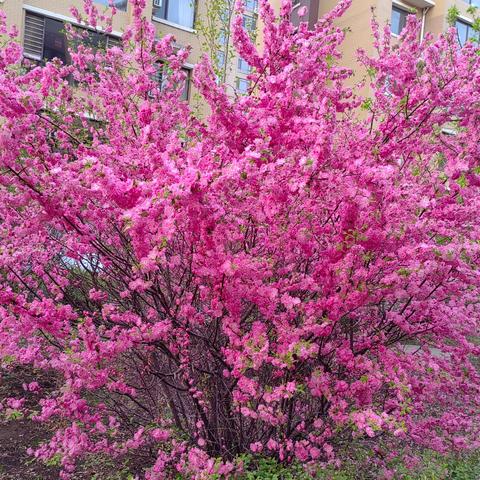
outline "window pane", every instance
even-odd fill
[[[161,92],[166,89],[168,85],[168,78],[171,72],[166,64],[159,61],[156,65],[156,73],[153,78],[153,79],[158,85]],[[187,68],[183,68],[181,69],[185,76],[185,80],[183,90],[182,89],[181,99],[188,100],[189,96],[190,82],[190,78],[191,70]]]
[[[230,24],[231,20],[231,13],[228,8],[223,8],[222,11],[219,12],[219,18],[221,22],[224,26],[228,26]]]
[[[404,10],[398,8],[394,6],[392,7],[391,28],[391,32],[395,34],[399,35],[405,26],[408,13]]]
[[[110,36],[107,36],[107,41],[106,48],[109,49],[115,47],[123,48],[122,47],[122,42],[121,38],[116,37],[112,36],[108,35]]]
[[[469,28],[468,24],[465,23],[457,20],[456,24],[458,39],[461,46],[463,46],[466,42],[469,36]]]
[[[239,57],[238,60],[238,69],[240,72],[248,74],[250,71],[251,70],[249,64],[243,59]]]
[[[166,68],[165,64],[161,62],[157,62],[155,66],[156,72],[153,77],[153,79],[158,85],[161,91],[162,90],[166,87],[166,77],[167,77],[166,73]]]
[[[219,33],[218,40],[219,44],[222,46],[227,44],[227,35],[225,31],[223,30],[222,29]]]
[[[113,46],[121,46],[121,42],[118,38],[81,27],[73,26],[74,33],[73,37],[67,38],[65,31],[65,26],[63,22],[46,17],[35,15],[27,11],[25,19],[24,47],[25,54],[39,60],[51,60],[58,57],[64,64],[70,63],[71,59],[68,50],[75,51],[81,43],[95,51],[99,49],[104,50]]]
[[[69,38],[68,44],[70,51],[76,51],[79,45],[83,45],[88,48],[92,48],[92,53],[97,53],[97,51],[105,52],[107,50],[113,47],[117,47],[122,48],[122,44],[120,39],[116,37],[81,27],[73,26],[75,33],[74,38]],[[92,68],[94,71],[95,67],[93,64]]]
[[[248,15],[243,15],[242,21],[243,25],[243,26],[247,31],[252,32],[256,30],[256,18]]]
[[[187,101],[189,97],[190,81],[190,73],[191,73],[190,69],[184,68],[182,68],[182,70],[186,75],[184,88],[182,92],[181,99]]]
[[[69,46],[73,49],[76,49],[79,44],[82,44],[87,47],[91,48],[95,51],[99,49],[105,50],[107,46],[107,35],[94,31],[89,30],[79,27],[74,27],[77,35],[73,39],[73,44]]]
[[[218,68],[223,68],[225,64],[225,54],[224,52],[219,50],[220,51],[217,51],[216,59],[216,63]]]
[[[237,91],[240,93],[247,93],[248,91],[249,86],[250,82],[246,79],[242,78],[237,78]]]
[[[44,46],[43,57],[48,60],[51,60],[56,57],[61,60],[65,65],[67,62],[67,40],[64,31],[64,26],[62,22],[48,18],[45,18],[45,29]]]
[[[254,12],[256,12],[258,7],[258,0],[246,0],[245,2],[245,6],[247,10]]]
[[[193,28],[194,10],[193,0],[162,0],[161,2],[157,1],[153,8],[153,16],[164,19],[170,22],[190,28]]]
[[[473,6],[480,7],[480,0],[470,0],[470,4]]]
[[[115,7],[119,10],[125,11],[127,10],[127,6],[128,0],[114,0],[113,3]],[[96,4],[97,3],[102,5],[109,6],[110,4],[109,0],[94,0]]]
[[[468,36],[468,40],[469,40],[475,43],[480,43],[480,32],[479,32],[475,30],[471,27],[469,27]]]

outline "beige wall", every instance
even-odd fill
[[[386,20],[387,9],[380,5],[378,0],[353,0],[351,6],[347,11],[342,18],[338,20],[338,26],[347,30],[346,37],[341,49],[343,55],[342,64],[351,68],[356,67],[357,50],[361,47],[369,53],[373,55],[373,46],[371,38],[371,32],[370,23],[372,12],[372,8],[375,8],[376,14],[381,22]],[[328,13],[339,2],[336,0],[320,0],[320,16]],[[358,81],[363,77],[365,73],[359,69],[355,68],[355,76],[354,81]]]
[[[372,42],[370,22],[373,8],[378,21],[382,26],[391,20],[392,0],[353,0],[350,8],[338,22],[339,26],[348,30],[345,42],[342,47],[343,59],[342,64],[355,69],[354,83],[360,80],[366,75],[358,66],[356,62],[356,53],[358,48],[363,48],[371,55],[375,54]],[[6,12],[8,23],[17,25],[23,33],[24,13],[24,5],[38,8],[57,15],[71,18],[70,6],[75,6],[81,10],[84,0],[0,0],[0,8]],[[425,17],[425,30],[437,34],[443,31],[447,28],[446,16],[449,8],[455,4],[463,15],[468,18],[467,10],[468,6],[467,2],[463,0],[435,0],[435,6],[429,9]],[[178,45],[191,45],[192,49],[187,63],[192,66],[197,63],[201,55],[201,39],[195,31],[154,21],[159,37],[169,33],[175,35]],[[131,4],[126,12],[118,12],[114,22],[114,30],[121,32],[131,19]],[[235,86],[235,80],[237,76],[246,77],[237,71],[237,59],[234,57],[227,77],[228,91],[233,94]],[[339,0],[319,0],[318,16],[322,16],[333,8]],[[206,0],[197,0],[197,15],[205,16]],[[146,16],[152,19],[152,0],[147,2]],[[420,0],[394,0],[408,6],[412,6]],[[256,39],[261,47],[262,42],[261,25]],[[189,98],[194,101],[198,97],[192,87]],[[278,13],[280,0],[271,0],[274,7]],[[418,17],[422,16],[422,10],[418,8]]]
[[[349,66],[353,65],[356,50],[360,47],[364,48],[368,52],[373,53],[372,48],[372,44],[370,22],[372,13],[370,9],[374,8],[375,15],[380,24],[384,25],[389,22],[391,18],[392,0],[353,0],[350,8],[338,23],[339,26],[349,28],[350,32],[347,35],[344,47],[345,59],[345,63]],[[463,0],[432,0],[436,5],[428,9],[425,16],[425,32],[431,32],[436,35],[444,31],[448,28],[447,19],[447,14],[450,7],[457,6],[461,14],[467,19],[472,17],[466,12],[469,6],[467,2]],[[320,16],[331,10],[338,2],[338,0],[320,0]],[[399,0],[394,3],[403,4],[405,7],[416,8],[418,17],[422,17],[422,9],[415,6],[416,0]]]
[[[392,2],[405,7],[416,9],[419,20],[425,13],[425,32],[430,32],[437,36],[448,28],[447,15],[449,8],[455,5],[466,19],[472,17],[467,12],[469,5],[465,0],[432,0],[436,5],[426,10],[414,5],[422,2],[418,0],[375,0],[353,0],[350,8],[338,22],[338,26],[349,29],[341,49],[343,55],[342,64],[354,69],[354,74],[353,82],[357,82],[365,77],[365,72],[357,65],[356,58],[358,48],[364,48],[371,56],[375,54],[373,46],[371,27],[372,7],[380,25],[384,26],[391,21]],[[328,12],[337,4],[339,0],[320,0],[320,6],[319,17]],[[366,88],[362,93],[368,96],[371,92]]]
[[[83,0],[0,0],[0,9],[6,12],[8,25],[17,25],[22,35],[24,30],[25,8],[31,7],[39,9],[39,13],[65,20],[74,20],[70,11],[71,6],[77,7],[82,12]],[[194,66],[200,59],[202,52],[202,43],[198,32],[187,28],[177,27],[158,21],[153,21],[152,12],[153,1],[149,0],[144,14],[151,19],[156,28],[158,37],[168,34],[174,34],[177,45],[184,46],[191,45],[191,51],[186,66]],[[131,20],[131,4],[129,4],[126,12],[118,11],[115,17],[113,28],[115,33],[121,33]],[[246,76],[237,73],[237,62],[236,57],[232,62],[228,82],[231,86],[230,91],[233,92],[236,76]],[[205,113],[205,106],[198,102],[199,95],[191,84],[189,98],[191,103],[199,105],[200,113]],[[196,7],[196,15],[205,16],[206,1],[199,0]],[[106,8],[99,4],[99,10]]]

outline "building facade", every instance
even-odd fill
[[[373,49],[370,22],[373,9],[380,24],[391,23],[393,36],[398,36],[405,24],[407,15],[415,12],[422,24],[422,36],[426,32],[437,34],[448,28],[448,15],[451,8],[455,7],[458,13],[457,28],[460,44],[477,34],[472,30],[473,17],[469,7],[475,6],[480,7],[480,0],[353,0],[351,7],[339,22],[339,26],[350,30],[343,45],[343,63],[348,67],[355,67],[356,50],[361,47],[373,55]],[[68,53],[63,27],[65,22],[76,23],[69,9],[74,6],[81,11],[84,0],[0,0],[0,9],[6,11],[8,23],[19,27],[26,57],[36,60],[57,57],[65,61]],[[205,36],[198,27],[200,19],[206,19],[215,0],[147,0],[146,15],[156,27],[158,37],[173,33],[179,48],[185,45],[191,45],[191,53],[184,67],[187,76],[183,97],[193,103],[196,96],[190,81],[192,67],[198,62],[205,47]],[[224,73],[222,80],[226,83],[229,93],[233,95],[247,93],[250,86],[248,77],[251,67],[242,59],[224,52],[232,52],[230,34],[220,32],[219,48],[214,56],[218,66]],[[296,0],[292,16],[292,22],[307,21],[312,28],[318,19],[334,7],[339,0]],[[113,32],[107,39],[108,44],[117,42],[124,28],[131,20],[131,2],[127,0],[114,0],[118,12],[114,19]],[[257,29],[257,0],[245,0],[244,26],[253,32]],[[93,0],[100,10],[108,8],[109,0]],[[306,17],[298,18],[297,11],[303,4],[309,9]],[[234,0],[221,0],[224,6],[233,10]],[[271,0],[275,8],[279,8],[280,0]],[[158,81],[162,82],[162,71]],[[229,63],[223,68],[225,62]]]
[[[82,13],[83,0],[0,0],[0,9],[6,13],[8,25],[15,25],[19,28],[25,55],[29,59],[39,61],[56,57],[68,62],[68,48],[64,28],[65,22],[77,24],[71,12],[71,7],[75,7]],[[202,0],[195,2],[188,0],[147,0],[145,15],[152,20],[159,38],[167,34],[174,34],[178,48],[188,45],[192,48],[184,68],[187,78],[182,98],[195,102],[196,93],[191,81],[191,72],[203,53],[205,43],[201,29],[197,29],[200,20],[208,16],[209,0]],[[246,62],[235,55],[227,56],[229,68],[224,68],[224,80],[228,86],[231,95],[248,92],[249,84],[247,77],[251,70]],[[124,29],[132,20],[132,6],[130,0],[113,0],[117,10],[114,20],[112,34],[106,37],[107,46],[117,43]],[[256,0],[248,0],[244,17],[244,25],[253,32],[256,28],[257,20],[256,8],[257,4]],[[232,52],[230,36],[219,33],[219,49],[216,63],[222,63],[222,53],[227,41],[230,45],[228,51]],[[109,0],[93,0],[100,13],[109,8]],[[162,83],[162,73],[160,69],[158,79]],[[234,5],[225,0],[225,6]]]
[[[472,7],[477,7],[480,15],[480,0],[353,0],[351,6],[344,16],[338,21],[338,25],[349,30],[343,46],[343,62],[345,66],[353,68],[356,64],[356,50],[361,47],[371,55],[374,55],[373,45],[370,25],[373,11],[380,25],[391,24],[392,37],[398,37],[406,22],[407,15],[415,13],[422,24],[421,37],[427,32],[437,35],[449,28],[449,14],[454,8],[457,13],[456,25],[460,44],[465,43],[467,39],[478,38],[478,34],[472,28],[474,17],[471,12]],[[295,12],[300,6],[305,5],[308,9],[308,18],[301,19],[308,22],[312,27],[320,17],[329,11],[337,4],[339,0],[297,0],[292,17],[292,21],[299,22],[298,16]]]

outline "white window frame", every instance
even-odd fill
[[[78,22],[74,17],[70,17],[59,14],[40,8],[28,5],[23,5],[24,15],[23,35],[25,35],[26,19],[27,13],[41,17],[44,19],[49,19],[61,22],[65,24],[68,23],[75,27],[81,28],[82,29],[100,33],[121,41],[122,33],[118,31],[106,32],[106,30],[100,27],[94,27],[88,24]],[[42,61],[43,58],[24,51],[24,57],[36,61]],[[43,39],[43,48],[45,48],[45,39]]]
[[[197,32],[195,28],[179,24],[155,15],[152,9],[152,20],[159,23],[181,30],[191,33],[196,34]],[[198,0],[191,0],[193,4],[193,20],[192,24],[195,25],[196,16],[197,12]],[[161,8],[161,3],[170,0],[161,0],[160,5],[156,5],[152,2],[153,7]]]
[[[88,29],[95,30],[101,33],[107,33],[105,29],[99,26],[95,27],[89,24],[84,23],[80,23],[73,17],[63,15],[38,7],[25,4],[23,6],[23,10],[53,19],[58,20]],[[120,38],[123,36],[123,32],[113,30],[107,34],[109,35]]]
[[[390,21],[390,30],[392,27],[392,21],[393,11],[395,10],[399,10],[405,12],[406,16],[407,16],[414,13],[410,12],[411,8],[401,2],[395,1],[392,2]],[[401,31],[397,33],[391,30],[391,35],[396,38],[400,37],[401,33]]]
[[[455,29],[456,27],[456,23],[459,22],[465,24],[470,29],[472,29],[473,25],[473,20],[469,18],[462,15],[459,15],[456,20],[455,25]],[[477,43],[479,46],[480,44],[480,32],[477,32],[479,39]],[[471,38],[469,37],[468,36],[466,41],[467,41]],[[462,47],[466,44],[464,43],[465,44],[461,44],[461,48]],[[458,31],[457,33],[457,38],[458,36]]]
[[[248,94],[251,86],[251,82],[246,78],[242,77],[236,77],[236,82],[235,89],[237,93],[237,94],[244,95]],[[247,82],[247,89],[244,91],[239,89],[239,85],[241,81]]]

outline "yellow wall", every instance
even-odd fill
[[[350,8],[338,22],[339,27],[348,29],[347,37],[342,47],[343,58],[342,64],[355,70],[354,82],[361,80],[365,74],[358,66],[356,62],[356,53],[358,48],[363,48],[371,55],[375,54],[372,43],[370,22],[373,8],[378,21],[382,26],[390,21],[391,16],[392,0],[353,0]],[[70,6],[74,5],[81,10],[84,0],[0,0],[0,8],[6,12],[8,23],[17,25],[23,33],[24,15],[24,5],[35,7],[62,16],[71,18]],[[443,31],[447,28],[446,16],[449,8],[455,4],[463,15],[468,18],[467,10],[468,4],[463,0],[435,0],[435,6],[429,9],[425,19],[425,30],[437,34]],[[154,22],[159,37],[170,33],[174,35],[179,45],[191,45],[192,49],[188,61],[188,65],[195,65],[200,59],[202,47],[200,38],[197,32],[155,21]],[[131,4],[126,12],[118,12],[114,22],[114,30],[121,32],[131,19]],[[244,75],[237,72],[237,59],[234,58],[227,77],[228,91],[233,94],[235,86],[235,77]],[[330,11],[337,4],[339,0],[319,0],[319,17]],[[197,15],[203,16],[206,12],[206,0],[197,0]],[[146,18],[152,18],[152,1],[147,1]],[[262,40],[261,27],[260,22],[257,38],[261,49]],[[411,6],[416,0],[398,0],[406,6]],[[279,10],[280,0],[271,0],[275,10]],[[189,99],[194,100],[196,96],[192,86]],[[422,12],[420,8],[417,15],[421,18]]]
[[[75,6],[82,12],[83,0],[0,0],[0,9],[6,12],[8,25],[17,25],[22,35],[24,30],[25,8],[32,8],[41,9],[37,12],[49,16],[65,20],[69,19],[74,20],[70,11],[71,6]],[[152,14],[153,1],[148,1],[145,13],[146,17],[151,19],[156,27],[158,38],[168,34],[173,34],[179,46],[191,45],[191,52],[187,61],[187,67],[194,66],[200,59],[202,52],[202,44],[200,36],[195,30],[184,28],[180,26],[176,27],[159,21],[153,21]],[[131,4],[129,3],[127,12],[117,11],[114,21],[113,29],[115,33],[121,33],[131,20]],[[234,58],[227,81],[231,86],[229,93],[233,93],[236,75],[245,76],[237,73],[237,59]],[[204,16],[206,12],[206,1],[199,0],[196,7],[196,16]],[[194,104],[198,103],[198,95],[192,84],[190,90],[190,102]],[[204,105],[200,105],[200,111],[205,113]],[[100,11],[106,7],[98,5]]]

